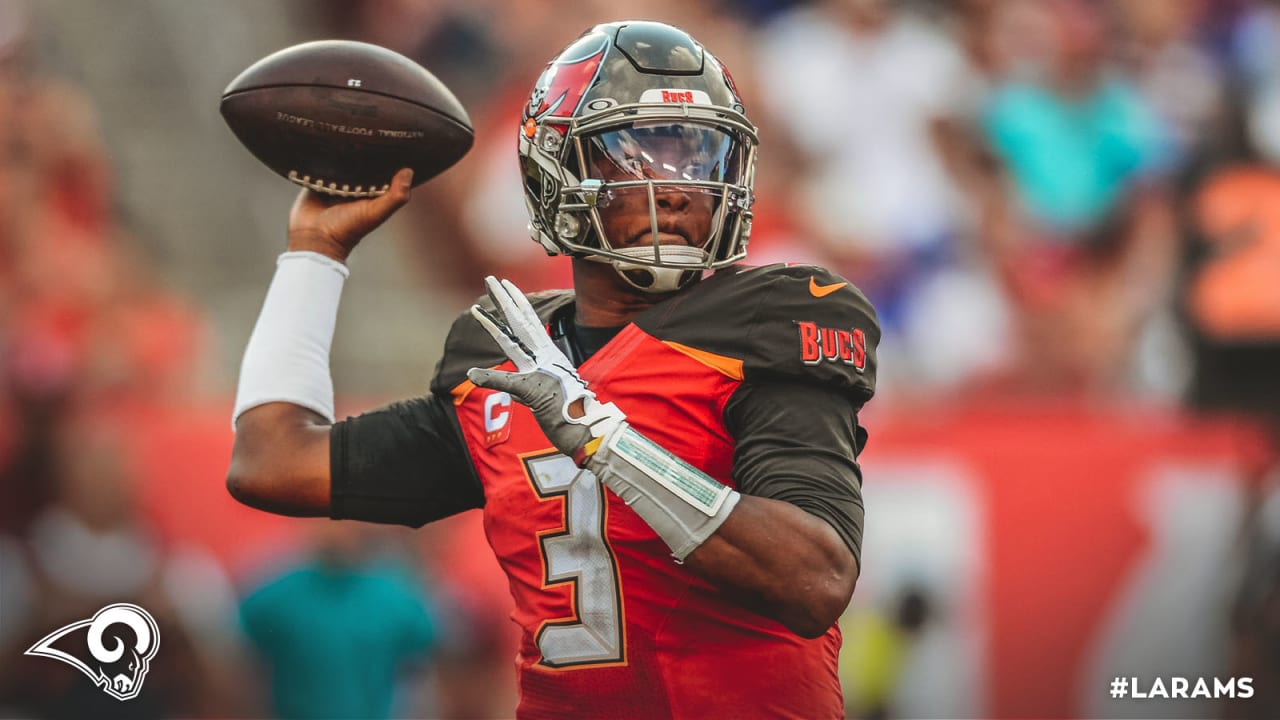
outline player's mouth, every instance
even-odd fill
[[[671,246],[678,245],[693,245],[683,233],[660,232],[657,235],[659,245]],[[630,237],[627,242],[627,246],[644,246],[653,244],[653,234],[651,230],[643,230]]]

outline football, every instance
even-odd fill
[[[346,198],[372,197],[385,192],[394,173],[403,166],[414,169],[413,185],[427,181],[457,163],[471,148],[474,138],[471,122],[464,108],[446,86],[418,63],[386,48],[355,41],[327,40],[305,43],[280,50],[252,64],[228,85],[219,103],[221,114],[236,137],[258,160],[283,177],[314,190]]]

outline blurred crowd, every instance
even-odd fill
[[[545,61],[589,24],[633,13],[683,26],[715,51],[731,70],[762,137],[750,261],[816,262],[847,276],[873,299],[884,328],[880,405],[1045,400],[1113,406],[1137,401],[1238,414],[1271,435],[1271,448],[1252,467],[1243,542],[1249,568],[1236,607],[1235,674],[1275,675],[1280,635],[1280,470],[1280,30],[1280,4],[1263,0],[811,0],[651,0],[632,8],[601,0],[579,0],[571,14],[550,0],[323,1],[306,7],[316,37],[344,37],[382,44],[419,60],[455,90],[475,123],[477,143],[467,160],[418,191],[396,226],[415,275],[443,300],[433,310],[445,317],[471,302],[483,274],[506,275],[527,291],[569,284],[567,262],[547,258],[528,236],[513,148],[520,109]],[[114,709],[46,661],[37,677],[14,670],[21,650],[60,624],[88,617],[107,600],[129,597],[155,612],[165,638],[185,658],[155,670],[152,716],[343,716],[397,713],[492,717],[509,707],[510,637],[501,629],[502,589],[481,597],[432,546],[431,530],[411,536],[319,523],[296,553],[255,574],[221,566],[204,549],[158,539],[134,499],[129,437],[165,407],[230,396],[227,367],[210,367],[213,319],[195,295],[166,281],[165,259],[183,239],[148,237],[148,198],[121,196],[92,96],[30,49],[40,31],[23,2],[0,0],[0,710],[50,717],[108,717]],[[928,616],[928,598],[915,593],[849,638],[855,670],[876,652],[855,638],[872,638],[899,653]],[[850,692],[851,712],[887,717],[891,665],[880,665],[871,690]],[[340,661],[357,646],[381,659],[312,698],[307,677],[337,678],[355,671]],[[329,636],[321,646],[306,627],[351,612],[352,638]]]

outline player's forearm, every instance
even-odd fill
[[[852,554],[836,532],[823,520],[787,502],[744,495],[718,530],[685,559],[689,569],[711,581],[741,605],[780,622],[798,635],[808,638],[818,637],[827,631],[845,609],[854,589],[859,570]]]
[[[312,252],[291,251],[281,256],[242,361],[233,418],[237,438],[227,479],[228,491],[240,501],[257,508],[288,515],[326,515],[328,508],[328,427],[334,420],[333,386],[329,368],[329,356],[340,298],[348,269],[331,258]]]
[[[328,515],[330,501],[329,426],[334,422],[334,396],[329,359],[341,294],[348,272],[344,261],[360,240],[408,201],[412,172],[406,168],[397,173],[387,193],[373,199],[344,202],[305,190],[298,195],[289,217],[288,252],[282,255],[243,358],[233,418],[237,439],[227,477],[227,488],[239,501],[267,511],[290,515]]]

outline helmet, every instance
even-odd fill
[[[732,78],[715,57],[681,29],[655,22],[630,21],[600,24],[579,37],[549,63],[536,84],[524,109],[518,144],[531,237],[548,252],[610,263],[631,286],[650,292],[670,292],[701,276],[703,270],[726,266],[743,259],[750,230],[757,137],[755,127],[748,121]],[[696,204],[709,219],[678,244],[659,242],[668,230],[659,227],[660,209],[675,202]],[[609,213],[648,206],[649,222],[633,237],[610,237]]]

